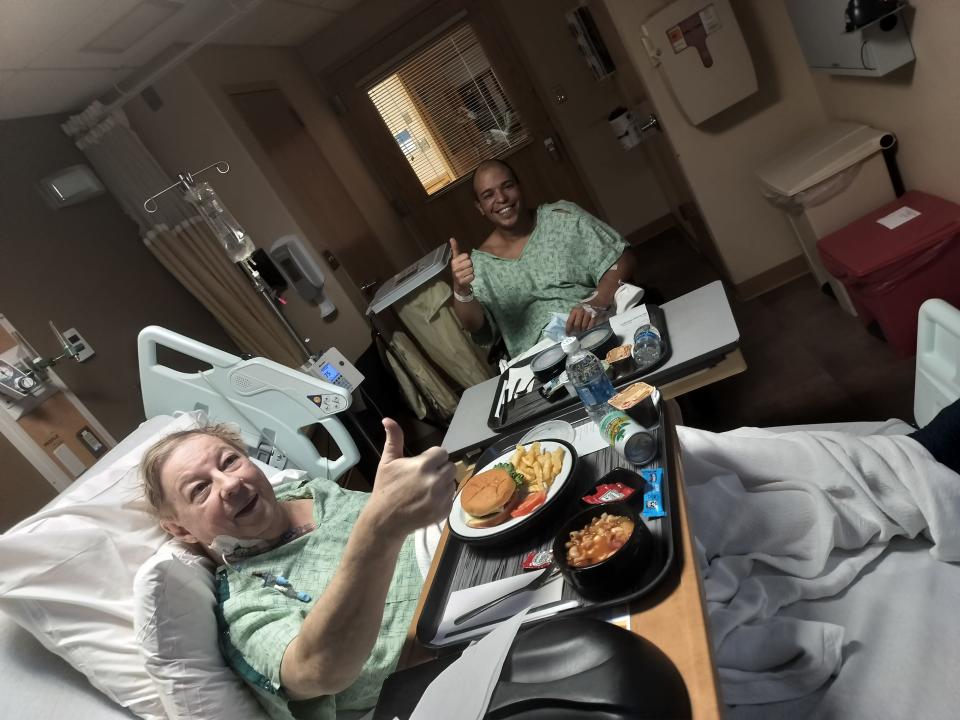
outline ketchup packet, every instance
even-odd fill
[[[552,550],[535,550],[531,551],[525,555],[522,561],[522,567],[524,571],[541,569],[547,567],[551,564],[553,559]]]
[[[643,500],[642,517],[649,519],[665,517],[666,513],[663,509],[661,488],[662,482],[662,468],[657,468],[653,469],[642,469],[641,473],[650,489],[644,493]]]
[[[635,489],[619,482],[610,484],[602,484],[597,486],[592,494],[587,495],[582,498],[583,502],[593,505],[605,504],[625,500],[629,498],[635,491]]]

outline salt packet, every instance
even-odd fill
[[[643,498],[643,503],[642,516],[647,519],[661,518],[666,516],[662,502],[662,483],[663,467],[653,468],[649,468],[640,470],[642,476],[650,489],[645,492]]]

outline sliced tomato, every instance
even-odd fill
[[[522,501],[518,507],[511,512],[511,517],[518,518],[530,514],[545,502],[546,498],[546,491],[539,491],[530,494]]]

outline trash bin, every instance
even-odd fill
[[[940,298],[955,306],[960,306],[960,205],[919,191],[910,191],[895,201],[877,209],[818,242],[819,252],[827,269],[846,286],[864,324],[876,319],[888,342],[905,358],[916,352],[918,310],[924,301],[931,298]]]
[[[872,210],[896,198],[881,150],[896,143],[894,136],[881,130],[855,123],[837,122],[815,129],[797,139],[782,153],[771,159],[756,171],[764,195],[777,206],[784,209],[818,285],[822,287],[829,283],[840,305],[851,314],[857,313],[842,284],[836,281],[823,267],[816,249],[817,240],[842,227]]]

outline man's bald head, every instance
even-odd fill
[[[515,171],[508,163],[503,160],[495,158],[483,160],[475,169],[472,176],[472,184],[475,197],[478,201],[480,192],[477,185],[478,179],[490,169],[502,169],[506,171],[512,179],[516,185],[519,185],[519,179]]]

